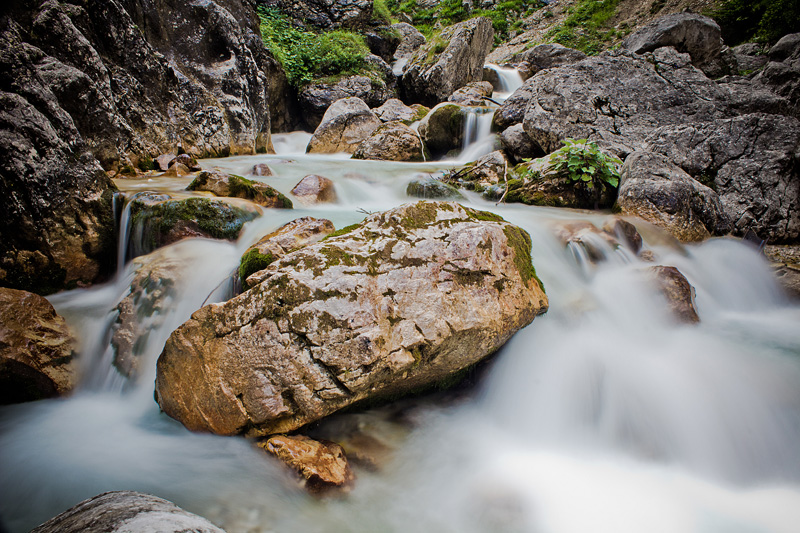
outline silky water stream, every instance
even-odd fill
[[[152,397],[155,362],[169,333],[206,302],[225,300],[230,294],[229,277],[247,246],[285,222],[306,215],[328,218],[339,228],[408,201],[405,186],[416,174],[441,171],[443,163],[413,164],[354,161],[338,156],[308,156],[301,153],[308,136],[293,134],[275,138],[279,154],[202,161],[204,165],[247,176],[255,163],[268,162],[277,176],[260,179],[286,193],[306,174],[319,173],[335,181],[339,203],[268,211],[248,225],[237,243],[199,239],[185,240],[155,252],[157,260],[169,261],[176,273],[169,298],[139,319],[148,333],[139,346],[142,362],[138,380],[127,380],[111,366],[110,331],[118,302],[126,295],[135,273],[130,261],[109,284],[55,295],[49,298],[78,333],[83,377],[80,389],[69,398],[4,407],[0,411],[0,515],[6,530],[25,531],[84,499],[108,490],[137,490],[161,496],[224,527],[230,532],[587,532],[795,532],[800,523],[800,309],[783,297],[762,257],[742,243],[724,238],[681,248],[653,231],[644,232],[646,245],[662,264],[677,266],[697,289],[699,325],[674,324],[661,301],[634,273],[647,265],[628,252],[607,248],[605,262],[587,263],[578,249],[564,248],[552,234],[553,222],[582,219],[601,225],[604,215],[513,205],[495,205],[471,195],[465,203],[495,212],[526,229],[533,239],[533,262],[550,298],[551,310],[516,335],[494,358],[473,390],[457,402],[430,402],[414,409],[413,422],[394,434],[393,454],[377,472],[356,467],[357,480],[350,494],[320,500],[306,495],[276,463],[243,439],[191,433],[160,412]],[[147,190],[181,195],[188,178],[121,181],[128,195]]]

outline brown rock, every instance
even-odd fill
[[[74,353],[74,341],[64,320],[44,297],[28,292],[0,287],[0,404],[17,403],[62,395],[71,391],[75,384],[76,378],[73,361]]]
[[[203,171],[192,182],[186,190],[211,192],[217,196],[241,198],[246,199],[265,207],[272,208],[293,208],[292,202],[281,193],[267,184],[247,179],[243,177],[216,171],[212,172]]]
[[[417,132],[400,122],[390,122],[382,125],[367,139],[361,143],[353,155],[353,159],[381,160],[394,161],[424,161],[422,140]]]
[[[254,166],[252,170],[252,174],[256,176],[272,176],[275,174],[272,170],[266,163],[261,163]]]
[[[342,447],[332,442],[322,442],[300,435],[293,436],[279,435],[258,443],[257,445],[278,458],[300,475],[304,481],[304,486],[309,492],[317,494],[333,488],[347,488],[355,480]]]
[[[311,204],[335,202],[337,198],[333,182],[328,178],[321,176],[312,174],[304,177],[290,192],[304,204]]]
[[[621,242],[625,243],[634,254],[638,254],[642,247],[642,237],[634,225],[622,218],[618,217],[612,217],[603,224],[602,230],[607,233],[616,237]]]
[[[191,170],[185,165],[181,163],[173,163],[163,175],[165,177],[183,177],[190,174]]]
[[[170,167],[177,164],[181,164],[188,168],[189,170],[194,171],[199,171],[202,169],[195,158],[188,154],[179,154],[175,158],[168,163]]]
[[[770,260],[773,271],[779,283],[790,297],[796,300],[800,298],[800,245],[767,245],[764,249],[765,256]]]
[[[169,167],[171,162],[176,158],[176,154],[162,154],[154,159],[155,169],[161,171],[167,171]]]
[[[659,289],[667,300],[674,316],[678,321],[689,324],[698,323],[700,319],[695,306],[695,289],[675,266],[652,266],[646,270],[655,282]]]

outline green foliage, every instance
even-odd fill
[[[566,178],[576,186],[593,195],[597,203],[604,187],[615,189],[618,185],[620,176],[618,166],[623,163],[619,158],[601,152],[595,143],[582,139],[567,139],[561,142],[566,145],[552,154],[550,167],[546,169]]]
[[[138,165],[139,169],[145,172],[155,170],[155,163],[153,159],[149,155],[145,155],[139,162]]]
[[[261,254],[256,248],[252,248],[245,253],[241,258],[238,273],[240,280],[244,281],[248,277],[254,273],[264,269],[276,259],[271,253]]]
[[[579,0],[568,10],[569,14],[562,24],[556,25],[548,31],[546,37],[562,45],[582,51],[588,55],[595,55],[602,51],[613,39],[624,35],[611,28],[607,28],[606,24],[616,13],[617,7],[621,0]]]
[[[386,25],[390,25],[392,22],[391,12],[390,11],[386,0],[374,0],[373,5],[373,20]]]
[[[259,10],[262,38],[267,47],[281,64],[287,75],[288,81],[297,88],[321,77],[332,76],[338,77],[369,71],[373,69],[365,63],[365,58],[370,52],[362,36],[353,32],[341,30],[326,32],[320,34],[294,27],[286,16],[276,9],[264,8]]]
[[[727,44],[732,45],[753,41],[773,44],[785,34],[796,32],[800,32],[800,0],[725,0],[717,8],[705,13],[715,19],[720,26],[723,38]]]

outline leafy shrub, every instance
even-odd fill
[[[800,0],[728,0],[721,3],[717,8],[706,13],[720,25],[725,43],[732,45],[752,41],[768,43],[774,43],[786,34],[800,31]]]
[[[267,47],[281,64],[287,75],[288,81],[293,85],[299,87],[321,77],[330,76],[341,76],[365,72],[373,70],[366,64],[365,59],[370,52],[362,36],[353,32],[341,30],[326,32],[320,34],[294,27],[286,16],[275,9],[263,8],[259,10],[262,38]]]
[[[598,202],[603,188],[609,188],[614,189],[618,187],[620,174],[618,168],[623,162],[617,157],[603,153],[596,144],[585,139],[574,140],[569,138],[561,142],[566,145],[552,154],[550,167],[546,169],[566,178],[576,186],[584,190]]]

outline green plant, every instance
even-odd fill
[[[551,28],[546,35],[548,39],[568,47],[580,50],[589,55],[595,55],[604,49],[617,35],[615,29],[606,27],[608,22],[616,13],[617,7],[621,0],[579,0],[568,11],[568,15],[564,22]]]
[[[774,43],[786,34],[800,31],[800,0],[727,0],[720,3],[716,8],[705,13],[710,16],[720,25],[723,38],[727,44],[732,45],[751,41],[769,43]]]
[[[597,206],[604,187],[614,189],[618,187],[620,175],[617,167],[623,163],[619,158],[603,153],[596,144],[585,139],[576,140],[569,138],[561,142],[566,145],[553,153],[548,171],[553,172],[567,179],[577,187],[584,189],[586,193],[593,197]]]
[[[392,23],[391,13],[386,0],[374,0],[373,5],[373,20],[378,22],[384,24],[388,25]]]

